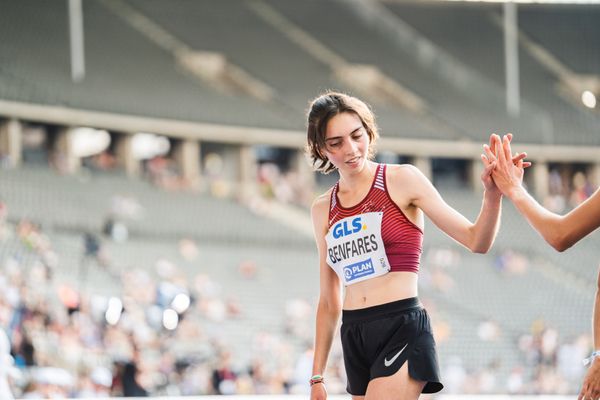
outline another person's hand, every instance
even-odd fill
[[[324,384],[322,383],[318,383],[311,386],[311,395],[310,399],[313,400],[326,400],[327,398],[327,392]]]
[[[597,356],[592,362],[588,370],[583,382],[582,388],[579,395],[578,400],[598,400],[600,397],[600,360]]]
[[[513,157],[510,143],[513,135],[509,133],[501,139],[498,135],[492,134],[490,138],[490,145],[484,145],[485,154],[481,156],[484,163],[490,164],[495,163],[495,167],[491,174],[495,185],[504,195],[509,197],[515,190],[522,186],[524,172],[524,168],[531,166],[530,162],[522,161],[527,156],[526,153],[516,153]]]

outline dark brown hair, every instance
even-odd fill
[[[378,130],[373,112],[367,104],[355,97],[341,93],[329,91],[317,97],[311,102],[307,117],[308,121],[307,134],[307,142],[306,151],[311,160],[314,169],[325,174],[337,169],[322,152],[325,147],[326,131],[328,122],[335,116],[343,112],[353,113],[358,116],[370,139],[368,157],[371,160],[375,154],[374,145],[378,136]]]

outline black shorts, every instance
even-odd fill
[[[414,379],[427,382],[422,393],[436,393],[444,387],[440,382],[438,361],[429,316],[416,297],[357,310],[343,310],[341,332],[342,347],[348,383],[347,390],[351,395],[361,396],[365,394],[369,382],[373,379],[392,375],[398,371],[408,359],[409,375]]]

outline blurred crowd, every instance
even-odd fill
[[[548,195],[543,201],[544,205],[553,212],[562,213],[577,206],[593,194],[597,185],[595,182],[595,177],[583,171],[573,171],[568,168],[550,168],[549,177]]]
[[[3,248],[0,259],[0,398],[7,398],[7,390],[21,398],[47,398],[124,396],[309,393],[307,382],[311,374],[315,299],[286,298],[280,308],[281,329],[273,331],[261,330],[250,338],[251,346],[242,353],[223,334],[224,326],[244,331],[245,306],[223,289],[226,284],[205,273],[189,276],[168,258],[156,259],[155,263],[123,271],[116,268],[103,243],[108,240],[126,246],[128,234],[125,221],[140,214],[139,205],[133,197],[114,196],[112,206],[101,232],[81,232],[81,267],[77,279],[86,281],[85,270],[97,268],[110,275],[119,295],[102,295],[91,289],[62,279],[61,256],[53,244],[52,236],[32,220],[9,221],[9,207],[0,200],[0,244]],[[567,394],[576,392],[585,371],[581,362],[591,347],[589,335],[567,339],[540,320],[533,323],[529,331],[511,339],[517,348],[521,362],[513,367],[508,376],[499,374],[501,359],[473,368],[460,353],[441,359],[446,393],[497,393],[526,394],[549,393]],[[275,164],[263,163],[258,169],[259,194],[266,199],[307,207],[314,195],[303,189],[305,182],[296,174],[282,171]],[[442,294],[449,293],[456,285],[449,269],[461,265],[461,254],[454,249],[432,247],[425,255],[421,285]],[[150,180],[162,189],[175,190],[186,187],[169,160],[156,158],[148,162],[145,171]],[[336,338],[326,374],[329,393],[345,393],[345,383],[341,349]],[[529,267],[527,256],[507,249],[497,254],[494,266],[502,274],[523,274]],[[220,174],[219,159],[211,159],[205,171],[211,193],[219,197],[228,193],[227,184]],[[475,333],[482,343],[491,343],[510,333],[495,320],[482,320]],[[436,313],[436,302],[427,298],[427,305],[433,315],[436,339],[442,348],[457,334]],[[566,208],[575,201],[583,201],[590,192],[586,178],[575,174],[573,179],[574,191],[564,194]],[[192,239],[184,238],[174,243],[183,259],[194,261],[199,259],[198,245]],[[261,273],[261,268],[251,259],[238,265],[239,278],[252,283]],[[100,156],[92,162],[99,168],[112,168],[113,158]],[[550,183],[551,193],[566,185]]]
[[[14,250],[12,255],[4,254],[0,268],[0,326],[8,339],[1,370],[5,372],[14,394],[24,398],[49,398],[123,396],[276,393],[302,392],[310,375],[310,347],[305,344],[303,352],[297,352],[295,343],[308,343],[307,319],[312,318],[311,305],[305,299],[290,299],[281,311],[282,329],[278,332],[259,331],[251,340],[252,346],[241,354],[233,354],[234,347],[223,338],[222,323],[240,320],[244,311],[236,299],[226,296],[220,283],[203,273],[198,273],[190,279],[172,262],[164,258],[157,260],[153,268],[128,270],[116,275],[115,286],[120,287],[120,296],[104,296],[66,282],[54,268],[60,264],[60,256],[53,252],[51,239],[31,222],[21,221],[16,227],[3,221],[1,244]],[[97,257],[104,238],[96,238],[93,246],[85,235],[81,250],[84,258]],[[253,280],[259,272],[252,260],[240,263],[238,271],[240,279]],[[193,258],[197,253],[193,241],[184,239],[177,244],[182,256]],[[89,260],[89,268],[104,268],[109,259]],[[15,240],[23,252],[16,250]],[[24,257],[25,252],[37,257]]]
[[[7,339],[2,368],[14,394],[24,398],[46,398],[169,395],[307,393],[312,362],[313,302],[302,298],[288,298],[281,307],[281,330],[275,332],[261,331],[252,338],[251,348],[240,354],[222,337],[222,323],[241,321],[245,310],[235,299],[226,297],[221,283],[201,272],[189,279],[173,262],[159,258],[151,268],[127,270],[115,275],[121,294],[116,297],[93,294],[57,278],[60,256],[54,251],[51,238],[32,222],[22,221],[14,226],[3,220],[0,231],[3,245],[15,240],[28,252],[37,256],[32,259],[18,252],[2,259],[0,267],[0,325]],[[442,360],[446,393],[574,393],[584,372],[581,361],[590,349],[589,337],[561,338],[557,331],[544,325],[544,321],[535,321],[530,331],[515,339],[522,359],[506,379],[498,379],[499,359],[477,369],[466,367],[459,353]],[[425,261],[432,266],[424,281],[442,291],[451,287],[451,279],[441,267],[461,264],[460,253],[448,248],[435,248],[427,253]],[[335,340],[327,373],[329,393],[344,393],[345,387],[341,348]],[[427,306],[433,314],[436,339],[442,348],[454,334],[436,314],[436,303],[428,299]],[[482,321],[476,332],[482,342],[493,342],[506,333],[496,321]],[[238,266],[239,279],[253,281],[261,272],[259,266],[247,259]],[[184,239],[177,244],[181,255],[192,259],[199,254],[193,241]],[[95,257],[103,252],[90,250],[89,240],[83,237],[81,251],[85,257]],[[98,260],[97,267],[110,262],[110,257]],[[96,238],[98,250],[107,238]]]

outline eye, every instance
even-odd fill
[[[365,131],[364,128],[360,128],[353,133],[351,137],[355,140],[360,139],[363,135]]]
[[[330,141],[329,146],[335,148],[340,147],[341,143],[341,141],[333,141],[335,142],[331,142]]]

